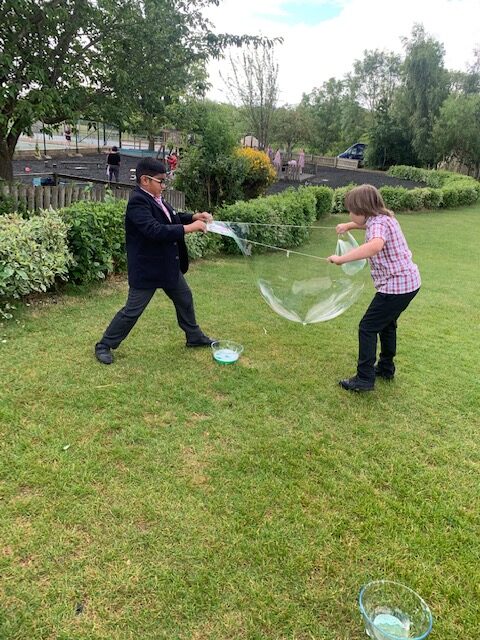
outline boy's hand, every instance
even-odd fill
[[[193,215],[193,219],[194,221],[199,220],[203,221],[207,223],[213,221],[213,217],[210,213],[206,212],[198,212]]]
[[[341,223],[336,226],[336,231],[338,235],[346,233],[350,230],[350,226],[349,223]]]
[[[207,229],[206,224],[203,220],[196,219],[198,220],[196,220],[190,224],[184,226],[184,229],[185,233],[201,232],[205,233]]]
[[[342,257],[337,255],[332,255],[327,258],[327,259],[329,262],[337,265],[341,265],[342,263]]]

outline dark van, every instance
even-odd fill
[[[340,158],[345,158],[359,161],[359,166],[362,166],[364,161],[365,151],[367,145],[364,143],[356,143],[342,153],[337,156]]]

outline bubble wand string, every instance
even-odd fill
[[[245,243],[250,244],[261,246],[286,252],[288,254],[293,254],[305,257],[313,258],[319,260],[328,262],[327,258],[316,256],[299,252],[289,249],[281,248],[276,246],[250,240],[244,240],[240,239],[240,241]]]
[[[248,225],[255,226],[266,226],[277,227],[298,228],[311,229],[334,230],[336,226],[332,226],[300,225],[291,225],[276,223],[259,223],[240,221],[217,221],[215,222],[226,224]]]

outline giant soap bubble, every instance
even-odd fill
[[[359,245],[350,233],[338,238],[334,227],[303,227],[299,226],[215,221],[207,225],[207,230],[224,236],[227,250],[237,247],[247,259],[261,294],[273,311],[285,318],[305,325],[330,320],[340,315],[356,302],[364,287],[365,260],[350,262],[339,267],[328,262],[325,257],[335,252],[340,256]]]

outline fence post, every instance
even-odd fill
[[[28,188],[27,186],[27,210],[30,211],[34,211],[35,207],[35,189],[33,186],[29,186]]]
[[[51,204],[51,194],[49,185],[44,187],[44,192],[43,205],[45,209],[49,208]]]
[[[60,189],[56,186],[52,186],[54,187],[51,187],[51,204],[54,209],[58,209],[58,189]]]

